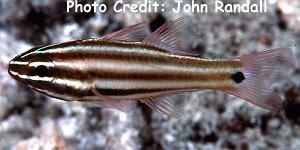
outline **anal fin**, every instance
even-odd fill
[[[134,108],[136,107],[136,102],[133,100],[115,100],[108,97],[104,96],[100,93],[94,88],[92,89],[93,93],[100,99],[94,100],[84,100],[84,102],[100,107],[110,108],[113,109],[117,109],[124,112],[128,112]]]
[[[178,118],[182,115],[181,112],[172,101],[169,97],[149,97],[151,98],[147,98],[139,100],[141,102],[145,104],[151,108],[151,109],[160,114],[164,114],[168,115],[172,117]]]

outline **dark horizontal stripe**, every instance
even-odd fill
[[[7,68],[11,71],[17,72],[18,74],[27,75],[28,75],[28,67],[24,65],[13,64],[9,64],[9,68]]]
[[[37,54],[41,56],[50,57],[53,61],[57,61],[61,60],[65,61],[70,60],[76,60],[103,59],[128,60],[150,61],[164,63],[169,63],[187,65],[211,67],[241,67],[242,64],[240,62],[231,60],[232,61],[206,61],[203,59],[192,57],[184,57],[184,59],[177,57],[169,55],[149,55],[154,53],[150,51],[154,51],[167,52],[164,50],[160,49],[153,46],[137,42],[130,42],[110,41],[103,41],[85,41],[71,42],[59,44],[55,46],[49,46],[43,49],[43,53]],[[116,53],[112,48],[111,52],[103,52],[103,49],[99,48],[99,51],[92,50],[88,48],[94,46],[101,47],[114,47],[117,49],[127,48],[148,49],[147,53],[129,53],[125,51]],[[64,48],[69,46],[87,46],[87,49],[77,50],[71,50],[66,53],[58,53],[50,54],[46,53],[48,50]]]
[[[201,80],[205,81],[216,80],[225,80],[230,79],[230,78],[232,74],[230,73],[198,73],[174,72],[168,72],[166,69],[165,73],[160,70],[160,73],[140,72],[139,73],[134,70],[131,71],[133,72],[116,72],[112,70],[106,69],[107,70],[96,69],[82,68],[85,69],[79,68],[75,68],[69,67],[71,68],[57,67],[49,67],[49,73],[46,73],[54,76],[52,77],[64,79],[83,80],[94,80],[99,78],[106,79],[133,79],[156,80]],[[33,74],[32,72],[34,71],[34,67],[27,67],[16,65],[11,65],[11,70],[15,70],[21,75],[27,75],[29,76]]]
[[[94,80],[99,78],[106,79],[133,79],[156,80],[197,80],[197,81],[201,80],[206,81],[221,80],[225,80],[230,79],[230,78],[232,74],[230,73],[196,73],[190,74],[192,73],[178,72],[167,72],[169,71],[161,72],[159,69],[160,73],[152,73],[146,72],[142,73],[138,73],[133,70],[131,71],[133,72],[115,72],[111,70],[107,69],[107,70],[94,69],[94,70],[87,68],[83,72],[82,68],[71,68],[73,67],[68,68],[50,67],[48,71],[50,72],[48,73],[54,76],[52,77],[64,79],[81,80]],[[34,67],[26,67],[18,65],[11,65],[10,69],[12,70],[16,70],[20,75],[26,75],[30,76],[31,72],[34,71]]]
[[[92,39],[88,40],[82,40],[74,41],[58,44],[52,46],[46,47],[49,49],[55,49],[64,48],[70,46],[111,46],[127,48],[137,48],[135,47],[146,49],[151,49],[162,52],[167,52],[167,51],[151,45],[144,44],[140,42],[121,41],[115,40],[104,40],[106,39],[100,40],[95,39]],[[48,49],[43,49],[45,50],[41,50],[41,51],[45,51]]]
[[[29,87],[37,91],[52,97],[55,97],[55,95],[51,95],[48,93],[53,93],[67,96],[80,98],[85,96],[88,95],[93,95],[93,93],[88,90],[77,90],[73,88],[67,86],[55,84],[52,83],[54,82],[42,81],[32,81],[29,79],[24,79],[16,78],[16,80],[17,80],[25,86]]]
[[[47,82],[41,81],[37,82],[33,82],[29,80],[27,82],[29,83],[24,82],[24,79],[23,82],[25,85],[31,85],[36,89],[46,89],[48,90],[42,92],[46,94],[49,93],[54,93],[58,94],[72,97],[77,98],[82,98],[86,96],[95,96],[95,92],[94,94],[91,89],[75,89],[75,88],[71,86],[56,84],[51,83],[53,82]],[[168,88],[160,89],[105,89],[97,88],[97,89],[102,95],[107,96],[128,96],[136,94],[149,94],[159,92],[170,91],[183,90],[181,89],[172,89]],[[220,86],[215,89],[224,90],[226,90],[234,88],[231,86]],[[196,89],[191,89],[192,92]],[[186,91],[188,91],[187,88]]]
[[[101,89],[97,88],[97,91],[102,94],[100,95],[109,96],[131,96],[139,94],[150,94],[166,92],[174,91],[174,93],[178,93],[178,91],[186,92],[193,91],[198,91],[194,88],[188,89],[172,89],[168,88],[164,89]],[[221,86],[217,88],[214,89],[217,90],[231,90],[235,88],[232,86]],[[90,95],[88,96],[92,96],[94,95]],[[202,89],[197,89],[200,90]]]
[[[143,49],[149,50],[150,54],[152,52],[150,51],[155,51],[167,53],[169,54],[169,52],[167,51],[151,45],[146,44],[139,42],[135,42],[117,41],[113,41],[101,40],[99,41],[90,41],[78,42],[78,45],[81,46],[110,46],[118,48],[137,48],[142,50]],[[204,59],[200,59],[195,57],[189,56],[185,57],[185,59],[180,59],[180,60],[176,57],[172,57],[167,57],[168,59],[172,59],[169,61],[173,63],[178,63],[178,62],[186,64],[192,63],[193,64],[208,66],[212,65],[215,66],[220,64],[220,67],[240,67],[242,66],[241,62],[232,60],[222,61],[214,60],[216,61],[207,60],[209,61],[204,61]],[[130,53],[132,55],[129,57],[134,57],[134,54]],[[154,58],[160,57],[161,56],[154,56]],[[165,58],[163,58],[163,59],[167,59]],[[220,63],[221,61],[221,65]]]
[[[171,89],[97,89],[98,92],[105,96],[128,96],[138,94],[147,94],[159,92],[168,91],[173,90]]]
[[[77,51],[66,53],[61,53],[51,54],[51,59],[52,57],[53,61],[59,62],[68,61],[86,61],[86,62],[98,60],[101,61],[102,59],[109,60],[127,61],[131,62],[140,63],[158,63],[163,65],[165,64],[169,64],[190,67],[200,67],[221,68],[227,68],[225,67],[237,68],[241,67],[241,64],[236,64],[241,62],[233,61],[229,61],[231,60],[225,61],[217,60],[213,61],[196,59],[186,58],[173,57],[159,56],[152,56],[140,54],[139,55],[135,54],[118,53],[114,52],[110,53],[101,53],[101,49],[100,51],[83,50],[81,51]],[[49,55],[47,54],[42,54],[45,55]]]
[[[54,93],[67,96],[79,98],[86,96],[94,96],[94,93],[88,89],[76,89],[70,85],[64,84],[65,85],[59,84],[53,84],[52,82],[44,81],[36,81],[31,83],[35,88],[40,89],[46,89],[45,92],[46,93]]]
[[[231,79],[231,73],[214,73],[216,74],[209,73],[205,74],[195,73],[191,74],[183,72],[176,72],[178,73],[170,72],[156,73],[142,72],[137,73],[133,69],[132,72],[115,72],[108,69],[109,70],[94,70],[88,69],[88,71],[82,71],[81,69],[75,68],[61,68],[55,67],[48,70],[55,76],[53,77],[62,79],[81,80],[88,80],[93,81],[97,79],[121,79],[126,80],[131,79],[155,81],[160,80],[174,80],[183,81],[190,80],[201,81],[199,80],[205,81],[209,81],[224,80]]]

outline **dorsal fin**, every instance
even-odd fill
[[[136,24],[125,28],[111,33],[104,36],[100,39],[113,39],[117,40],[132,41],[141,41],[145,34],[147,24],[144,22],[142,23]]]
[[[193,53],[189,51],[187,51],[187,45],[185,44],[183,31],[187,21],[183,18],[179,18],[173,21],[169,21],[163,25],[155,31],[146,37],[142,42],[146,44],[152,45],[168,51],[175,54],[183,55],[198,56],[198,54]]]

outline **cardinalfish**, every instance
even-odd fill
[[[283,101],[277,93],[272,90],[272,85],[279,77],[283,77],[284,69],[289,66],[293,65],[292,56],[292,51],[287,48],[281,48],[273,49],[229,59],[204,59],[185,50],[186,49],[183,34],[183,19],[181,18],[176,20],[167,22],[155,31],[147,36],[143,39],[140,38],[147,27],[147,23],[140,23],[95,39],[86,39],[39,47],[35,47],[17,56],[10,61],[8,72],[14,79],[35,90],[48,96],[67,101],[79,101],[83,103],[87,103],[94,104],[98,106],[118,109],[124,111],[131,109],[137,101],[144,103],[159,113],[165,113],[171,115],[176,114],[178,110],[174,103],[168,97],[172,94],[195,91],[206,89],[222,91],[228,94],[236,96],[262,108],[273,111],[279,111],[283,106]]]

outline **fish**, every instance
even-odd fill
[[[145,22],[133,25],[98,38],[82,39],[57,44],[35,47],[17,56],[10,61],[8,67],[8,73],[16,80],[22,84],[39,92],[48,96],[66,101],[76,101],[101,107],[116,109],[127,112],[131,110],[135,107],[137,102],[142,102],[159,114],[165,114],[173,116],[178,116],[180,110],[172,100],[170,95],[186,92],[193,92],[207,89],[221,91],[245,100],[261,108],[272,111],[280,111],[284,106],[284,100],[272,89],[272,85],[286,74],[286,68],[293,66],[293,54],[291,49],[287,48],[277,48],[235,57],[227,59],[212,59],[200,58],[198,54],[193,53],[187,48],[184,33],[184,17],[179,19],[168,21],[155,31],[141,38],[148,26]]]

